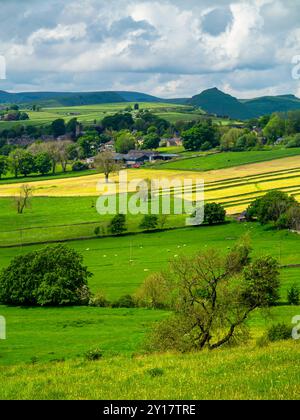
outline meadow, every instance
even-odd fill
[[[170,162],[160,164],[158,169],[172,169],[177,170],[200,171],[206,171],[214,169],[220,169],[259,162],[267,161],[292,156],[296,156],[300,154],[300,148],[290,149],[277,149],[275,148],[270,150],[235,152],[230,152],[215,154],[209,154],[199,157],[188,157],[185,159],[180,159]]]
[[[97,362],[87,362],[80,358],[75,361],[30,364],[1,368],[0,399],[77,399],[109,400],[128,399],[146,400],[150,399],[161,400],[215,400],[220,399],[243,400],[277,400],[299,400],[299,391],[300,373],[297,367],[299,363],[299,344],[291,341],[273,344],[263,348],[251,347],[243,347],[236,349],[224,349],[215,351],[181,355],[172,354],[143,356],[131,358],[122,357],[106,358]]]
[[[298,198],[300,194],[300,155],[278,159],[274,159],[267,162],[261,162],[220,169],[201,171],[193,171],[165,169],[153,169],[149,168],[131,169],[127,171],[128,180],[139,179],[166,179],[174,181],[178,180],[182,182],[188,178],[194,181],[205,180],[205,201],[210,202],[218,202],[223,204],[229,214],[237,214],[245,210],[252,201],[271,190],[280,189]],[[97,186],[99,181],[103,181],[103,175],[94,173],[93,175],[71,177],[34,181],[30,183],[35,197],[94,197],[101,193]],[[19,193],[22,182],[9,184],[0,184],[0,197],[12,197]],[[195,190],[189,190],[186,199],[193,201],[195,194]],[[199,158],[204,160],[211,158],[213,162],[217,159],[219,155]],[[112,175],[110,179],[118,184],[118,175]],[[175,188],[175,198],[180,196],[179,190]]]
[[[299,342],[290,340],[260,347],[257,340],[263,336],[270,325],[281,322],[291,325],[292,318],[300,313],[300,307],[287,306],[287,291],[294,283],[299,283],[300,267],[300,246],[299,235],[286,231],[280,231],[254,223],[239,223],[232,220],[219,226],[184,227],[184,216],[169,216],[165,231],[141,233],[138,226],[141,217],[128,216],[128,229],[135,233],[116,237],[95,237],[95,227],[107,225],[112,216],[100,216],[95,209],[98,174],[79,177],[30,182],[35,191],[30,207],[21,215],[17,215],[12,198],[21,184],[0,184],[0,269],[6,267],[14,257],[46,247],[48,242],[72,240],[66,244],[82,254],[84,263],[93,274],[89,282],[92,293],[102,293],[112,302],[125,295],[134,294],[148,276],[168,267],[169,262],[182,254],[191,256],[202,250],[214,248],[225,254],[245,233],[250,236],[254,256],[271,255],[277,259],[282,267],[280,271],[281,284],[279,305],[268,311],[255,311],[247,322],[251,332],[249,344],[197,354],[145,354],[144,343],[148,333],[155,324],[170,315],[167,311],[150,310],[137,308],[123,309],[84,307],[50,308],[31,308],[0,306],[0,315],[5,316],[7,323],[7,340],[0,341],[0,363],[1,367],[0,398],[42,399],[49,398],[58,399],[119,398],[238,399],[295,399],[299,397],[299,370],[295,369],[299,356]],[[144,169],[128,171],[129,179],[165,176],[170,178],[203,177],[206,182],[206,200],[222,202],[230,212],[243,208],[256,197],[273,188],[279,188],[297,196],[300,192],[300,155],[285,158],[215,170],[199,171]],[[87,351],[98,348],[104,357],[99,362],[88,362],[85,357]]]
[[[67,107],[47,108],[43,108],[38,111],[34,111],[26,109],[23,110],[29,115],[29,120],[17,122],[13,121],[0,121],[0,129],[9,129],[16,125],[46,125],[59,118],[63,118],[67,122],[72,118],[76,117],[78,121],[84,124],[92,124],[96,121],[98,123],[105,117],[125,110],[129,107],[133,108],[136,102],[127,102],[125,103],[103,104]],[[196,109],[195,111],[189,106],[173,104],[163,103],[139,102],[139,110],[147,109],[172,123],[180,120],[185,121],[192,121],[199,120],[204,113]],[[223,120],[220,120],[220,124],[223,124]]]
[[[235,244],[238,239],[246,233],[250,233],[253,249],[253,255],[265,255],[270,253],[279,260],[281,265],[300,264],[300,244],[298,235],[286,232],[280,232],[261,227],[257,224],[240,224],[233,222],[221,226],[192,228],[177,230],[120,237],[75,241],[68,245],[83,255],[85,264],[94,275],[89,282],[93,293],[102,292],[110,301],[114,301],[123,295],[134,294],[146,277],[167,267],[170,260],[181,254],[193,255],[201,250],[213,247],[224,253]],[[90,349],[101,348],[106,357],[131,354],[143,352],[143,343],[146,335],[153,324],[167,316],[168,312],[139,309],[122,309],[77,307],[71,308],[17,308],[0,306],[0,313],[6,317],[8,328],[8,339],[0,344],[0,365],[7,365],[35,361],[42,362],[80,357]],[[286,306],[288,288],[299,279],[300,267],[281,269],[281,306],[272,308],[269,315],[259,311],[252,316],[249,322],[252,338],[252,344],[265,333],[266,328],[273,323],[280,322],[290,323],[292,318],[299,313],[299,308]],[[44,247],[45,245],[8,248],[0,249],[0,268],[7,266],[13,257]]]

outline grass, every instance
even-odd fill
[[[7,326],[7,339],[0,342],[0,366],[23,363],[29,363],[33,360],[44,362],[81,357],[89,350],[100,347],[106,356],[122,354],[128,356],[141,349],[145,335],[153,323],[166,317],[168,312],[139,309],[118,309],[83,307],[51,308],[24,308],[0,306],[0,314],[6,318]]]
[[[255,399],[259,400],[266,399],[299,399],[300,385],[300,372],[296,367],[299,361],[299,343],[290,341],[273,344],[266,348],[244,348],[220,350],[211,353],[205,352],[200,354],[180,355],[173,354],[138,357],[131,359],[120,357],[103,359],[97,362],[76,361],[1,368],[2,379],[0,387],[0,399],[71,399],[116,400],[120,399],[131,400],[137,399],[176,400]],[[155,376],[150,374],[155,369],[160,369],[161,375]]]
[[[251,236],[255,255],[263,255],[271,253],[284,265],[291,264],[300,264],[300,244],[299,235],[282,231],[274,231],[254,223],[248,224],[241,224],[234,222],[228,224],[214,227],[187,228],[157,233],[147,233],[116,238],[110,237],[100,239],[80,240],[67,244],[82,254],[84,258],[84,262],[94,275],[90,280],[90,286],[93,292],[101,291],[105,293],[108,298],[114,300],[125,294],[134,293],[148,275],[166,268],[170,260],[176,255],[185,254],[192,255],[203,249],[211,247],[217,248],[222,252],[226,252],[228,248],[232,247],[240,237],[247,233]],[[45,245],[30,246],[0,249],[0,268],[7,266],[13,257],[37,249],[42,249]],[[290,279],[297,281],[300,270],[296,268],[290,270]],[[285,291],[283,291],[282,302],[286,301]]]
[[[159,166],[159,169],[165,168],[166,169],[184,170],[195,171],[204,171],[221,169],[258,162],[268,161],[291,156],[296,156],[300,154],[300,148],[296,148],[294,149],[278,149],[261,151],[231,152],[222,153],[193,158],[181,159],[175,161],[164,163]]]
[[[29,116],[29,120],[13,122],[15,121],[0,121],[0,129],[10,129],[17,125],[45,125],[50,124],[54,119],[62,118],[67,122],[72,118],[76,117],[79,122],[86,124],[93,124],[95,120],[98,123],[105,117],[124,110],[129,106],[133,107],[136,102],[132,103],[123,103],[105,104],[78,106],[45,108],[38,111],[24,110]],[[140,110],[146,109],[171,122],[174,123],[179,120],[188,121],[201,119],[201,114],[199,111],[193,112],[188,112],[192,107],[182,105],[163,103],[139,102]]]

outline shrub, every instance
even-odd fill
[[[94,230],[94,233],[97,237],[99,235],[101,230],[100,227],[96,227]]]
[[[134,298],[130,295],[125,295],[121,297],[116,301],[112,304],[113,309],[114,308],[134,308],[136,305]]]
[[[112,234],[121,234],[127,230],[126,225],[126,216],[123,214],[117,214],[112,220],[109,225],[109,229]]]
[[[110,302],[108,301],[103,293],[99,292],[96,295],[91,298],[89,304],[90,306],[99,307],[106,307],[110,306]]]
[[[224,208],[220,204],[216,203],[206,203],[204,207],[204,222],[210,225],[214,224],[223,223],[225,222],[226,212]]]
[[[300,290],[298,286],[294,284],[288,291],[287,293],[287,297],[289,305],[295,305],[295,306],[299,305],[300,301]]]
[[[157,228],[158,224],[158,216],[156,215],[145,215],[142,220],[139,226],[140,229],[145,230],[153,230]]]
[[[102,353],[100,349],[96,348],[90,350],[85,353],[85,359],[89,361],[96,361],[101,359],[102,357]]]
[[[5,304],[20,305],[61,306],[80,304],[85,304],[89,298],[89,290],[87,284],[88,278],[92,275],[82,263],[83,258],[76,251],[61,245],[53,247],[48,247],[44,249],[19,256],[13,259],[8,267],[3,270],[0,275],[0,302]]]
[[[269,341],[273,342],[283,340],[287,340],[291,338],[292,331],[290,326],[287,325],[282,323],[277,324],[273,325],[267,330],[267,337]]]

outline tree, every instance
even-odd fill
[[[204,223],[211,225],[225,222],[226,212],[226,211],[222,206],[221,204],[213,203],[206,203],[204,207]]]
[[[135,148],[135,139],[133,135],[127,130],[122,130],[117,134],[116,139],[115,146],[117,154],[118,153],[127,154],[130,150],[134,150]]]
[[[269,222],[273,222],[276,223],[280,218],[283,215],[293,206],[297,205],[295,198],[283,192],[279,191],[271,191],[264,196],[257,199],[248,207],[247,212],[247,218],[251,220],[251,219],[256,218],[261,224],[265,224]]]
[[[226,151],[233,150],[235,147],[238,140],[245,132],[246,131],[238,128],[231,128],[231,129],[224,133],[222,137],[220,142],[221,148],[222,151]]]
[[[17,178],[19,173],[20,165],[20,160],[22,156],[23,156],[25,152],[24,149],[18,148],[10,152],[9,157],[9,165],[11,169],[14,173],[15,178]]]
[[[108,183],[109,177],[110,174],[115,172],[119,169],[119,165],[115,161],[113,152],[109,150],[108,150],[101,152],[96,156],[95,161],[95,166],[97,170],[101,173],[103,173],[105,176],[106,183]]]
[[[6,156],[1,156],[0,154],[0,180],[1,178],[1,177],[7,173],[9,167],[8,160]]]
[[[57,153],[58,158],[63,170],[63,172],[66,172],[69,156],[69,147],[73,144],[71,141],[65,140],[63,141],[57,141],[57,147],[58,155]]]
[[[218,145],[218,133],[216,127],[214,127],[211,120],[206,121],[200,122],[196,125],[186,131],[182,132],[183,145],[186,150],[196,151],[201,149],[202,145],[209,141],[211,149],[212,148]]]
[[[142,147],[144,150],[151,149],[157,149],[159,146],[160,142],[160,138],[158,134],[156,133],[151,133],[144,136]]]
[[[36,171],[44,175],[50,172],[52,168],[52,164],[50,155],[48,153],[44,152],[42,153],[40,153],[35,156],[35,165]]]
[[[60,155],[59,142],[57,141],[51,141],[44,143],[40,142],[36,142],[31,145],[27,150],[35,156],[42,153],[47,153],[49,156],[51,160],[52,166],[52,173],[55,174],[56,170],[57,163],[60,161]]]
[[[158,224],[158,217],[157,215],[145,214],[139,226],[140,229],[145,230],[153,230],[157,228]]]
[[[21,174],[25,176],[25,177],[31,173],[35,172],[35,161],[34,157],[31,153],[27,151],[23,151],[19,159],[19,167],[18,169]]]
[[[28,208],[30,204],[30,199],[32,195],[33,190],[32,189],[29,185],[24,184],[20,187],[19,196],[18,194],[15,198],[15,200],[17,211],[18,214],[22,214],[25,208]]]
[[[123,214],[118,214],[113,218],[109,225],[109,229],[112,234],[114,234],[118,235],[123,233],[127,230],[126,223],[126,216]]]
[[[259,258],[249,263],[249,248],[245,259],[245,250],[242,246],[242,255],[238,259],[239,246],[233,252],[229,252],[227,256],[222,256],[219,251],[209,250],[202,252],[194,257],[181,257],[174,260],[167,271],[162,273],[156,279],[157,286],[166,291],[162,303],[173,311],[173,315],[157,326],[151,335],[150,342],[150,347],[156,351],[177,350],[182,351],[201,350],[205,348],[212,350],[226,344],[244,340],[248,337],[246,321],[251,313],[257,308],[268,307],[276,302],[280,285],[279,278],[279,267],[277,261],[270,257]],[[229,271],[227,267],[232,267]]]
[[[283,136],[285,134],[285,130],[286,126],[285,121],[279,114],[274,114],[276,115],[273,115],[268,123],[263,130],[263,133],[265,137],[273,143],[279,138]]]
[[[110,116],[108,116],[103,119],[101,124],[103,129],[119,131],[125,129],[132,129],[133,125],[134,125],[134,121],[132,116],[131,113],[120,113]]]
[[[71,118],[67,123],[65,127],[66,133],[70,133],[71,134],[73,139],[75,139],[76,135],[77,127],[77,118]]]
[[[65,121],[62,119],[55,119],[51,124],[51,130],[54,137],[56,138],[65,134],[66,134],[66,130]]]
[[[8,267],[3,270],[0,275],[0,302],[4,304],[14,305],[47,306],[61,306],[82,304],[86,304],[89,298],[89,292],[87,284],[87,280],[91,276],[86,267],[82,265],[83,257],[75,251],[64,246],[59,245],[54,247],[48,247],[44,249],[19,256],[13,259]]]

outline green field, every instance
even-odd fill
[[[294,149],[278,149],[258,151],[234,152],[228,152],[216,154],[207,154],[206,156],[196,157],[181,158],[171,162],[163,163],[156,167],[160,169],[198,171],[204,171],[227,168],[259,162],[268,161],[298,155],[300,154],[300,148],[296,148]]]
[[[191,354],[145,354],[144,342],[153,325],[168,316],[169,312],[134,308],[124,309],[81,307],[51,308],[29,308],[0,306],[0,315],[5,316],[7,324],[7,340],[0,341],[0,399],[20,399],[85,399],[92,398],[122,399],[162,398],[195,399],[264,399],[298,399],[300,390],[300,374],[296,366],[299,356],[299,342],[291,340],[261,347],[257,343],[270,325],[281,322],[291,325],[292,318],[300,314],[300,307],[287,305],[287,291],[294,283],[299,284],[300,270],[300,235],[286,231],[280,231],[254,223],[238,223],[234,221],[218,226],[184,227],[184,216],[169,216],[165,232],[139,233],[140,216],[128,216],[128,229],[136,233],[117,237],[96,237],[94,231],[96,226],[106,226],[112,216],[100,216],[95,209],[95,197],[34,197],[23,215],[17,214],[11,197],[0,198],[0,269],[6,267],[14,257],[46,247],[45,242],[72,240],[67,245],[83,255],[84,263],[93,274],[89,282],[92,293],[102,292],[112,303],[123,295],[134,294],[147,276],[168,267],[168,263],[182,254],[192,256],[205,249],[214,248],[225,254],[246,233],[250,235],[254,256],[270,254],[277,259],[282,267],[280,272],[281,284],[279,305],[267,311],[256,310],[247,322],[250,329],[250,342],[233,348],[224,347],[216,351]],[[240,204],[246,202],[262,190],[252,192],[252,184],[263,183],[264,189],[275,184],[297,195],[299,170],[295,161],[290,168],[286,167],[261,174],[261,163],[257,169],[253,168],[243,177],[215,178],[217,171],[208,174],[207,193],[210,200],[215,197],[227,203],[235,200],[234,187]],[[86,362],[85,353],[94,348],[100,348],[104,358],[97,362]],[[231,153],[198,158],[210,161],[214,168]],[[280,150],[257,153],[250,158],[260,161],[262,156],[283,157]],[[77,179],[82,188],[86,188],[84,180]],[[179,162],[192,161],[188,159]]]
[[[97,362],[86,362],[82,359],[72,362],[54,362],[46,364],[30,364],[19,366],[1,368],[0,399],[85,399],[102,400],[134,399],[141,400],[154,399],[158,400],[225,399],[252,399],[256,400],[273,399],[299,400],[300,387],[300,372],[297,368],[299,361],[299,343],[291,342],[280,343],[263,348],[245,348],[221,350],[212,353],[204,352],[200,354],[180,355],[171,354],[129,358],[122,357],[106,358]]]
[[[9,129],[17,125],[45,125],[51,123],[54,119],[62,118],[66,121],[68,121],[72,118],[76,117],[79,122],[86,124],[93,124],[95,120],[98,124],[105,116],[111,115],[124,110],[129,106],[133,107],[135,103],[131,103],[102,104],[97,105],[66,107],[48,108],[44,108],[39,111],[23,110],[29,114],[29,120],[16,122],[12,121],[0,121],[0,129]],[[199,120],[203,114],[200,110],[192,111],[191,107],[182,105],[159,103],[143,102],[139,104],[140,110],[146,109],[171,122],[174,123],[179,120],[188,121]]]

